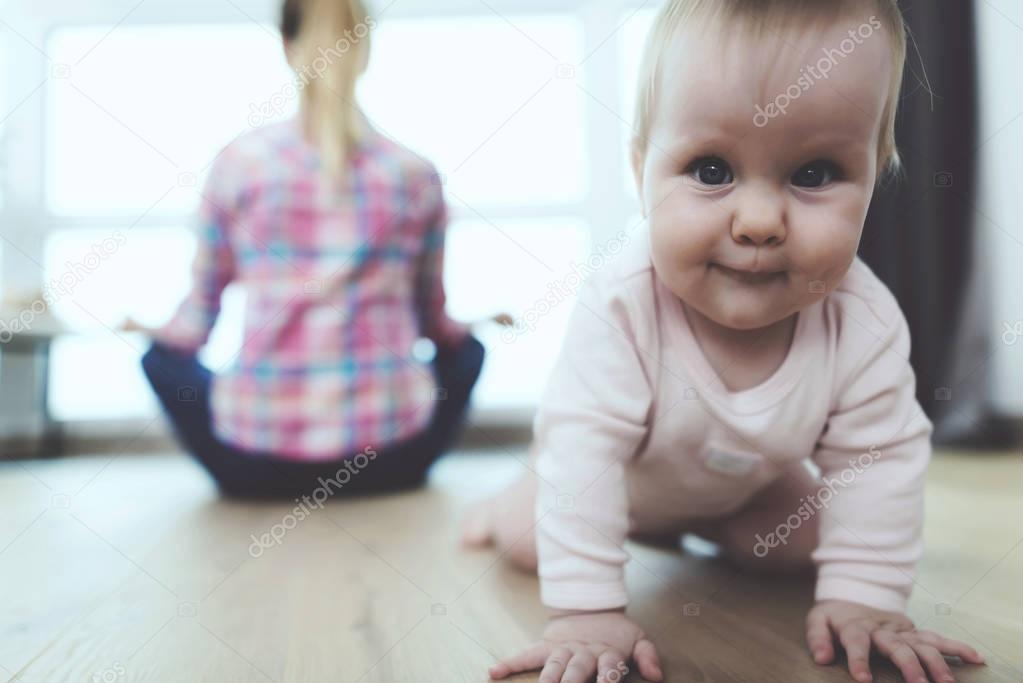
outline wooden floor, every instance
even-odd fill
[[[544,621],[535,579],[508,570],[491,552],[465,553],[455,547],[455,522],[467,503],[501,485],[522,468],[511,454],[464,453],[438,464],[428,490],[390,497],[331,503],[300,522],[287,517],[292,505],[246,505],[219,500],[202,473],[183,456],[111,456],[0,465],[0,676],[17,681],[363,681],[367,683],[486,681],[486,666],[538,636]],[[960,682],[1023,682],[1023,455],[938,456],[930,473],[926,557],[912,601],[911,617],[931,628],[973,643],[989,660],[990,666],[960,670]],[[713,558],[633,545],[628,574],[634,614],[660,647],[669,681],[758,682],[851,681],[839,667],[815,668],[804,651],[802,622],[813,590],[807,580],[766,580],[741,575]],[[281,522],[297,521],[276,546],[252,547],[253,540]],[[880,665],[877,681],[897,681],[894,670]]]

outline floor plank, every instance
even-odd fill
[[[467,504],[520,473],[522,454],[462,453],[439,464],[427,489],[388,497],[331,502],[298,521],[292,504],[253,505],[221,500],[199,469],[182,456],[101,456],[0,466],[0,678],[28,683],[58,681],[221,681],[482,682],[493,659],[530,642],[541,630],[546,614],[538,602],[536,579],[507,569],[492,552],[466,553],[455,548],[455,521]],[[926,557],[909,610],[916,623],[974,643],[991,662],[988,667],[959,667],[960,682],[1023,682],[1023,527],[1023,455],[940,455],[929,473]],[[850,681],[838,666],[819,668],[810,663],[803,644],[803,618],[812,598],[812,582],[803,577],[767,578],[745,575],[691,547],[688,552],[631,544],[628,576],[634,615],[659,645],[670,681],[747,682]],[[279,542],[263,547],[253,543],[277,524],[288,527]],[[875,681],[898,681],[892,668],[879,662]]]

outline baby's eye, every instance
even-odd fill
[[[826,161],[815,161],[800,168],[793,176],[791,181],[793,185],[806,188],[818,188],[828,184],[836,179],[839,174],[839,169],[834,163]]]
[[[703,184],[713,186],[730,184],[733,180],[733,175],[728,163],[717,157],[710,157],[697,160],[687,169],[687,173],[692,174]]]

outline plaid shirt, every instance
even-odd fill
[[[414,358],[413,345],[423,335],[443,349],[462,341],[467,330],[446,316],[442,275],[446,216],[443,196],[433,166],[373,130],[350,158],[350,189],[340,190],[320,172],[321,160],[315,148],[303,140],[297,119],[252,131],[233,142],[218,157],[202,194],[198,248],[193,268],[193,288],[173,318],[155,334],[162,343],[193,351],[204,345],[218,316],[222,291],[232,280],[241,283],[247,293],[244,345],[231,364],[214,375],[211,402],[215,433],[224,441],[245,450],[301,460],[333,458],[402,440],[424,427],[432,415],[435,383],[430,365]]]

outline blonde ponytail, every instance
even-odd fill
[[[371,31],[377,26],[361,0],[286,0],[283,11],[282,33],[288,45],[289,59],[298,76],[301,93],[301,109],[306,136],[319,147],[327,172],[342,177],[350,158],[366,131],[363,116],[356,102],[356,85],[368,62]]]

